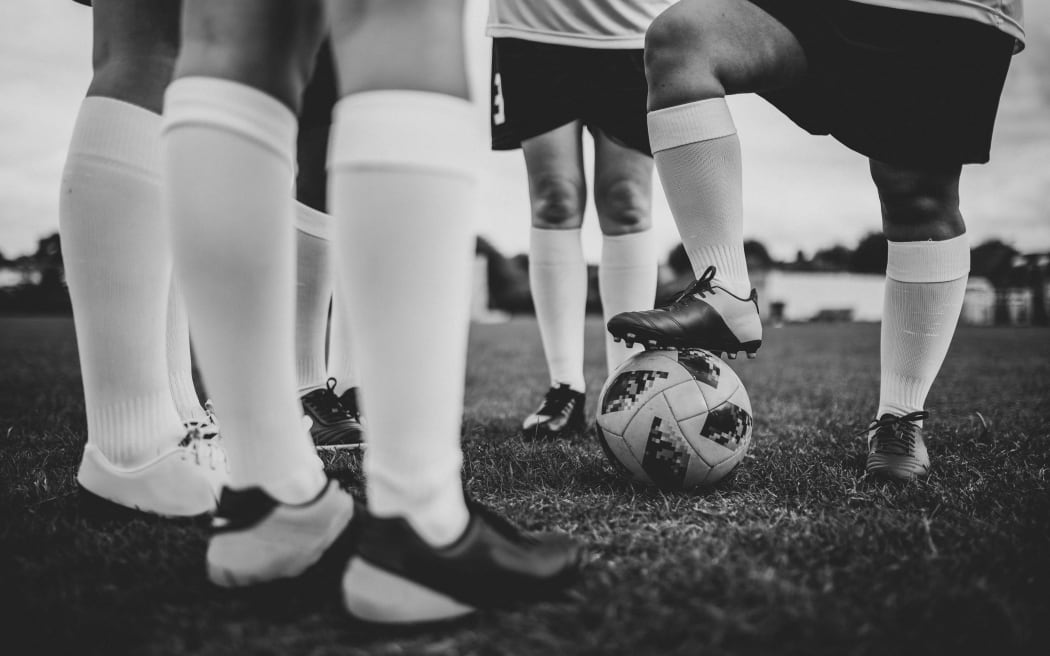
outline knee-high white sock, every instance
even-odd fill
[[[587,292],[587,267],[583,255],[580,229],[543,229],[532,227],[530,235],[529,276],[532,296],[552,385],[567,384],[576,391],[583,392],[585,388],[583,368],[584,348],[584,328]]]
[[[742,176],[740,145],[729,109],[724,98],[714,98],[658,110],[648,113],[648,126],[656,166],[671,210],[696,277],[711,265],[716,266],[716,279],[737,296],[748,296],[751,288],[743,247]]]
[[[327,376],[336,379],[334,391],[340,397],[346,390],[358,386],[356,371],[353,366],[353,360],[351,344],[352,336],[350,326],[349,310],[346,304],[346,296],[340,292],[340,281],[337,275],[334,281],[335,292],[333,293],[329,339],[327,370]]]
[[[322,387],[327,379],[325,349],[330,303],[332,296],[332,279],[329,246],[331,227],[331,216],[298,202],[295,204],[296,222],[296,243],[297,279],[295,340],[297,383],[300,394]]]
[[[336,223],[336,274],[347,305],[354,358],[363,392],[363,411],[369,422],[369,446],[364,458],[370,509],[379,516],[403,515],[425,539],[436,544],[451,542],[462,533],[468,519],[462,492],[460,436],[475,238],[475,222],[481,137],[470,102],[441,94],[410,91],[375,91],[348,96],[336,106],[330,157],[329,194]],[[425,325],[428,339],[419,339],[420,325]]]
[[[173,237],[176,272],[186,303],[204,380],[221,416],[233,487],[260,486],[285,503],[310,499],[324,484],[323,472],[303,425],[295,382],[294,337],[294,267],[295,249],[291,193],[296,120],[291,111],[273,98],[248,86],[220,79],[193,77],[177,80],[167,89],[162,149],[166,211]]]
[[[878,416],[889,412],[898,416],[923,409],[927,395],[942,365],[953,337],[963,302],[970,264],[968,237],[964,234],[948,240],[916,242],[889,242],[888,262],[881,336],[881,380]]]
[[[657,259],[652,230],[648,229],[643,231],[620,235],[604,235],[599,270],[599,285],[605,323],[616,314],[626,311],[649,309],[653,307],[657,281]],[[606,331],[605,342],[607,368],[610,373],[632,354],[642,350],[641,344],[629,349],[622,343],[616,343]]]
[[[176,281],[173,276],[169,296],[167,322],[167,354],[171,393],[180,417],[184,421],[204,421],[207,417],[207,413],[201,405],[193,379],[190,337],[184,302],[178,289]]]
[[[67,282],[71,296],[84,389],[89,443],[95,444],[110,461],[122,465],[136,465],[179,442],[184,432],[169,389],[166,347],[166,315],[171,272],[170,241],[161,215],[157,154],[161,117],[145,109],[109,98],[88,97],[81,105],[62,177],[59,222]]]

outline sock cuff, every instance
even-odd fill
[[[968,238],[965,233],[957,237],[941,241],[898,242],[888,241],[887,277],[899,282],[912,283],[929,283],[946,282],[958,279],[967,275],[970,269],[970,252]]]
[[[648,112],[647,120],[652,152],[657,152],[696,142],[711,140],[736,134],[736,129],[727,103],[725,98],[713,98]]]
[[[114,161],[152,175],[157,175],[159,171],[159,141],[161,121],[160,115],[138,106],[122,101],[106,97],[91,96],[84,99],[77,116],[69,149],[69,156],[89,156]]]
[[[441,93],[403,90],[383,90],[352,94],[339,101],[333,110],[333,125],[328,160],[330,170],[349,167],[407,166],[425,168],[475,179],[483,142],[473,106],[469,101]]]
[[[332,229],[332,217],[328,214],[310,207],[302,202],[295,201],[295,225],[297,230],[317,238],[324,240],[330,240]]]
[[[296,151],[297,118],[291,110],[275,98],[248,85],[223,79],[206,77],[186,77],[173,81],[165,93],[162,132],[167,133],[178,128],[194,125],[218,126],[247,138],[270,150],[284,160],[290,169],[294,171],[294,155]]]
[[[601,269],[635,268],[639,266],[656,266],[654,231],[650,229],[618,235],[602,235]]]
[[[548,264],[583,261],[582,232],[581,228],[563,229],[549,229],[532,227],[530,231],[530,263],[537,264]]]

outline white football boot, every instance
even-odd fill
[[[354,501],[352,496],[331,480],[315,498],[303,504],[285,504],[275,499],[258,486],[241,490],[224,489],[212,525],[212,534],[206,554],[208,577],[216,585],[229,588],[241,587],[297,577],[319,561],[340,536],[347,532],[354,514]]]
[[[685,350],[701,349],[735,358],[739,351],[745,351],[749,357],[754,357],[762,341],[762,327],[757,304],[757,292],[753,289],[748,297],[742,298],[731,293],[718,283],[713,265],[670,305],[651,310],[626,312],[615,315],[608,323],[608,329],[616,341],[625,341],[629,347],[638,342],[645,347]]]
[[[218,439],[205,439],[198,428],[190,425],[184,439],[176,445],[140,465],[129,467],[115,465],[94,445],[89,443],[85,447],[77,478],[79,484],[88,492],[118,505],[148,513],[169,517],[190,517],[214,512],[218,502],[219,494],[228,477],[228,467],[226,457]]]

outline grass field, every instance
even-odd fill
[[[76,493],[74,475],[84,437],[83,405],[71,322],[66,319],[0,319],[0,654],[569,654],[1050,654],[1050,331],[1043,329],[961,329],[928,405],[934,416],[927,423],[933,471],[928,481],[907,485],[880,484],[864,477],[860,430],[873,413],[878,390],[877,325],[806,325],[769,329],[760,359],[733,365],[749,389],[756,415],[752,451],[733,477],[707,493],[665,494],[632,486],[617,478],[592,439],[525,442],[515,429],[547,383],[536,328],[528,319],[473,329],[464,430],[466,484],[473,494],[531,528],[554,527],[570,531],[588,543],[591,555],[584,579],[565,601],[490,613],[450,630],[398,636],[352,623],[339,611],[332,578],[236,595],[209,587],[203,578],[204,525],[98,513]],[[602,380],[601,325],[590,322],[588,356],[591,412]],[[360,490],[359,461],[345,456],[330,465]]]

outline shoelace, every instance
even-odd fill
[[[321,420],[328,423],[357,418],[343,406],[335,392],[336,379],[332,377],[327,380],[326,389],[309,394],[303,399],[304,404],[308,406]]]
[[[881,454],[894,455],[907,455],[911,453],[914,447],[916,434],[918,427],[915,422],[927,419],[930,414],[926,411],[915,411],[899,417],[889,416],[873,421],[864,432],[877,431],[873,439],[877,440],[876,452]],[[889,429],[889,435],[884,435],[884,429]]]
[[[199,427],[195,425],[189,425],[183,439],[179,442],[178,446],[184,449],[187,454],[191,454],[196,464],[206,466],[214,470],[218,468],[216,462],[219,458],[217,454],[219,448],[213,439],[204,435]],[[188,456],[184,454],[184,458]]]
[[[208,440],[219,439],[221,435],[218,423],[212,402],[210,400],[205,403],[204,409],[206,413],[205,418],[199,420],[191,419],[184,422],[184,425],[187,431],[194,429],[199,430],[202,439]]]
[[[706,293],[713,293],[712,282],[716,272],[715,266],[709,266],[698,279],[691,284],[682,292],[678,296],[672,304],[676,304],[684,299],[695,294],[703,298]]]
[[[571,402],[578,394],[566,385],[560,385],[559,387],[550,389],[546,395],[543,403],[536,414],[546,416],[554,416],[561,412],[569,402]]]

